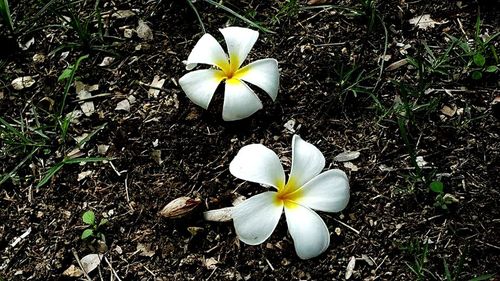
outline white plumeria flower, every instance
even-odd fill
[[[275,59],[261,59],[242,67],[241,66],[259,36],[258,32],[250,29],[238,27],[229,27],[220,30],[226,42],[229,57],[214,37],[209,34],[203,35],[192,50],[186,62],[187,70],[191,70],[198,64],[208,64],[214,68],[193,71],[180,78],[179,84],[190,100],[206,110],[219,84],[225,80],[225,88],[223,110],[222,114],[225,121],[231,121],[246,118],[262,108],[262,104],[259,98],[245,82],[248,82],[264,90],[274,101],[276,98],[279,86],[279,77],[278,64]]]
[[[249,245],[255,245],[263,243],[272,233],[276,227],[284,209],[289,232],[294,242],[296,252],[301,259],[308,259],[318,256],[328,248],[330,241],[330,232],[321,217],[312,209],[327,212],[339,212],[345,208],[349,200],[349,185],[347,176],[342,170],[334,169],[321,173],[325,165],[325,159],[321,152],[313,145],[302,140],[299,136],[295,135],[292,142],[292,166],[290,176],[286,182],[283,168],[277,155],[271,150],[260,144],[253,144],[243,147],[230,164],[230,172],[237,178],[274,187],[278,191],[268,191],[254,196],[235,206],[232,211],[232,217],[236,232],[240,240]]]

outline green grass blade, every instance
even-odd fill
[[[42,187],[43,186],[58,172],[62,169],[65,164],[75,164],[91,162],[98,162],[106,160],[109,160],[109,158],[101,157],[89,157],[85,158],[81,158],[65,159],[62,161],[58,163],[47,171],[47,172],[40,182],[37,184],[36,188]]]
[[[30,154],[29,154],[24,158],[8,173],[4,175],[0,178],[0,186],[14,175],[20,167],[22,167],[26,161],[27,161],[37,152],[39,148],[37,147],[33,149]]]
[[[13,33],[14,29],[14,28],[12,19],[10,11],[9,4],[8,0],[0,0],[0,15],[6,22],[9,28]]]
[[[468,281],[478,281],[489,280],[495,277],[495,274],[485,274],[487,275],[482,275],[471,279]]]
[[[61,170],[64,165],[64,162],[60,162],[51,168],[49,170],[42,179],[37,185],[36,188],[42,187],[44,185],[60,170]]]
[[[196,8],[192,2],[192,0],[186,0],[188,4],[194,12],[197,18],[203,33],[205,34],[206,32],[206,30],[201,18]]]
[[[62,116],[64,109],[66,101],[67,96],[69,92],[69,90],[74,80],[74,77],[77,70],[80,64],[83,60],[88,58],[88,55],[83,55],[85,56],[80,56],[77,60],[73,68],[72,68],[70,76],[66,83],[64,90],[63,99],[60,110],[59,115],[60,116]]]
[[[91,162],[98,162],[107,160],[111,160],[109,158],[103,157],[88,157],[84,158],[78,158],[66,159],[61,163],[68,164],[75,164]]]
[[[264,32],[274,34],[276,33],[250,20],[231,9],[223,5],[218,3],[211,0],[203,0],[206,2],[229,13],[237,18],[258,29]]]

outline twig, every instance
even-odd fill
[[[105,255],[104,258],[106,262],[109,266],[111,271],[115,277],[116,277],[118,281],[122,281],[119,277],[116,272],[113,268],[111,264]]]
[[[208,276],[206,280],[208,281],[210,279],[217,269],[217,268],[218,267],[214,268],[210,275]]]
[[[125,189],[127,202],[132,211],[134,211],[134,209],[132,205],[131,206],[130,201],[128,187],[128,173],[127,173],[124,184],[125,185]]]
[[[359,235],[360,233],[360,231],[355,229],[352,227],[348,225],[341,221],[334,218],[334,220],[346,227],[354,232]]]
[[[91,279],[86,271],[82,265],[77,253],[76,253],[75,249],[72,249],[72,252],[78,264],[85,276],[88,281],[92,281],[92,279]]]
[[[480,242],[482,244],[489,246],[498,250],[500,250],[500,247],[486,242],[484,242],[480,240],[477,241]]]
[[[388,255],[386,255],[380,264],[375,268],[374,272],[376,272],[378,270],[388,257]]]
[[[273,272],[275,269],[267,258],[265,258],[265,260]]]

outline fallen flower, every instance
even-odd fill
[[[214,37],[209,34],[203,35],[192,50],[187,60],[187,70],[191,70],[198,64],[208,64],[214,68],[191,71],[179,79],[179,84],[188,97],[196,104],[207,109],[210,102],[219,84],[224,81],[225,85],[224,101],[222,114],[225,121],[231,121],[246,118],[262,108],[262,103],[255,93],[245,82],[250,83],[264,90],[274,101],[276,98],[279,86],[279,75],[278,64],[275,59],[261,59],[242,67],[241,66],[259,36],[258,32],[250,29],[238,27],[229,27],[220,30],[226,42],[229,57]]]
[[[334,169],[321,173],[325,165],[325,159],[321,152],[313,145],[304,141],[295,134],[292,141],[292,166],[290,175],[287,182],[285,182],[285,175],[278,156],[271,150],[260,144],[253,144],[243,147],[230,164],[230,172],[237,178],[274,187],[278,191],[268,191],[254,196],[235,206],[231,213],[237,235],[240,240],[249,245],[255,245],[263,243],[272,233],[276,227],[284,209],[289,232],[293,239],[296,252],[301,259],[308,259],[318,256],[328,248],[330,241],[330,234],[326,225],[319,215],[314,210],[329,212],[339,212],[345,208],[349,200],[349,189],[348,178],[342,170]]]

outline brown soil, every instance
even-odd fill
[[[469,280],[476,276],[500,273],[500,218],[499,200],[500,164],[499,120],[491,114],[490,103],[499,94],[498,71],[475,82],[455,54],[447,75],[433,73],[425,77],[425,95],[406,97],[414,104],[413,119],[406,120],[409,141],[406,145],[398,125],[399,112],[390,109],[405,96],[394,81],[413,87],[420,85],[417,69],[406,65],[392,71],[384,70],[390,63],[409,57],[426,57],[424,42],[440,55],[450,46],[445,33],[460,38],[473,38],[478,12],[483,20],[481,32],[491,35],[499,31],[498,1],[479,1],[398,1],[388,0],[377,3],[377,16],[373,28],[369,30],[367,17],[350,15],[349,11],[340,8],[303,10],[279,17],[279,22],[270,22],[286,2],[224,1],[225,5],[260,22],[276,34],[262,32],[248,60],[271,57],[279,61],[281,80],[280,92],[275,103],[260,92],[265,108],[246,120],[225,123],[221,117],[222,99],[219,95],[206,112],[188,100],[176,82],[186,72],[183,62],[202,33],[195,15],[185,1],[104,1],[100,5],[106,25],[104,43],[116,59],[110,66],[98,66],[109,52],[75,48],[64,58],[53,50],[78,39],[73,29],[45,26],[61,22],[52,13],[36,14],[43,6],[27,1],[10,1],[14,19],[24,31],[12,35],[2,26],[2,42],[36,40],[27,50],[1,42],[0,116],[12,125],[17,121],[35,127],[37,122],[51,125],[61,103],[64,83],[57,80],[62,71],[82,55],[90,54],[77,71],[78,80],[90,85],[99,84],[97,93],[108,94],[94,99],[95,113],[89,117],[83,116],[70,126],[68,140],[64,145],[54,128],[47,129],[50,140],[18,169],[14,178],[6,181],[0,188],[0,280],[72,280],[62,273],[72,265],[78,266],[73,251],[81,257],[101,250],[107,259],[89,276],[94,280],[130,280],[343,280],[350,257],[357,258],[352,280],[419,280],[411,269],[419,258],[423,260],[422,280],[446,280],[445,262],[454,280]],[[352,197],[347,208],[340,214],[320,214],[332,232],[332,242],[325,254],[305,262],[297,257],[283,218],[269,240],[259,246],[248,246],[238,241],[231,223],[205,222],[202,216],[203,211],[228,206],[239,194],[247,197],[264,191],[263,187],[236,179],[228,171],[229,164],[240,148],[247,144],[262,143],[276,152],[290,165],[292,133],[283,126],[291,119],[295,120],[295,132],[324,152],[328,168],[340,168],[349,174]],[[103,126],[80,150],[86,157],[98,156],[97,145],[110,145],[105,155],[112,161],[66,165],[43,187],[35,187],[44,174],[76,146],[76,137],[93,132]],[[220,39],[218,29],[228,25],[248,26],[204,1],[195,4],[209,33]],[[106,247],[79,239],[85,225],[80,218],[86,210],[93,210],[98,218],[107,217],[110,222],[104,229]],[[157,214],[170,201],[181,196],[199,197],[203,203],[186,217],[168,220]],[[9,173],[32,149],[10,145],[2,134],[0,161],[1,174]],[[434,206],[436,194],[428,190],[428,181],[438,179],[444,183],[445,191],[460,200],[445,210]],[[139,19],[145,20],[155,33],[153,41],[123,37],[123,27],[135,28]],[[354,66],[362,78],[356,96],[342,84],[340,73]],[[426,30],[417,29],[408,19],[427,13],[440,24]],[[359,169],[349,168],[332,159],[343,151],[361,151],[361,156],[351,162]],[[421,170],[427,181],[415,180],[416,171],[411,161],[411,148],[428,163]],[[29,89],[15,90],[9,84],[15,77],[31,75],[37,82]],[[167,80],[157,98],[148,96],[148,86],[156,75]],[[132,95],[137,99],[128,112],[115,110],[116,104]],[[75,91],[72,86],[64,114],[79,108]],[[114,10],[133,10],[136,15],[122,19],[108,16]],[[87,16],[92,12],[94,3],[76,3],[80,15]],[[345,0],[334,5],[360,10],[359,2]],[[385,39],[389,58],[379,76],[380,58],[384,53]],[[441,112],[444,106],[456,107],[460,112],[448,117]],[[46,55],[44,63],[33,63],[34,54]],[[78,174],[92,170],[91,175],[78,182]],[[13,246],[13,242],[29,229],[30,233]],[[39,30],[27,33],[30,26],[41,26]],[[36,132],[27,130],[27,135],[37,139]],[[498,39],[491,43],[500,51]],[[161,161],[151,155],[161,152]],[[422,258],[425,246],[429,252]]]

